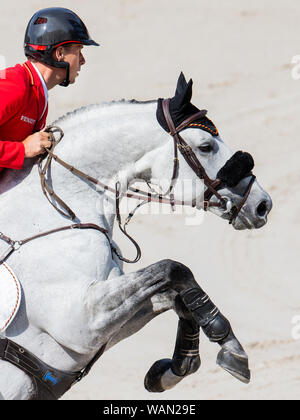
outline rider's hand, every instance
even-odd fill
[[[27,158],[31,158],[44,153],[45,151],[45,147],[50,149],[51,145],[50,138],[50,134],[44,131],[42,131],[33,134],[27,137],[23,142],[23,143],[25,147],[25,157]]]

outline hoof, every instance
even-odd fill
[[[251,375],[249,368],[247,353],[241,352],[236,353],[224,348],[219,352],[217,359],[217,364],[222,368],[233,376],[237,379],[246,384],[250,383]]]
[[[145,377],[144,384],[145,388],[148,392],[159,393],[164,392],[165,390],[162,385],[161,380],[162,376],[170,369],[172,364],[172,360],[168,359],[164,359],[156,362],[153,365],[149,370]]]

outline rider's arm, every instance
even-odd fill
[[[17,86],[13,86],[9,83],[1,83],[0,88],[0,133],[2,124],[3,125],[11,119],[15,117],[22,105],[23,93]],[[21,169],[23,165],[25,154],[25,148],[23,142],[13,141],[2,141],[0,136],[0,167],[5,168],[17,169]]]
[[[17,142],[3,141],[2,142],[0,138],[0,167],[5,168],[15,169],[19,170],[22,169],[23,164],[25,155],[25,148],[23,142]]]
[[[19,138],[14,141],[5,141],[1,139],[1,126],[3,126],[9,121],[19,117],[20,111],[24,103],[24,99],[26,96],[26,87],[23,85],[7,79],[5,80],[0,80],[0,168],[7,168],[21,170],[24,162],[24,158],[31,158],[39,155],[45,152],[45,147],[50,147],[49,133],[41,131],[45,124],[47,112],[45,112],[44,117],[37,125],[35,128],[36,132],[28,136],[28,130],[23,139]],[[17,118],[15,123],[18,123]]]
[[[37,132],[29,136],[22,142],[0,141],[0,167],[20,170],[22,168],[25,157],[30,158],[37,156],[45,152],[45,147],[49,148],[51,145],[49,135],[50,134],[42,131],[41,132]]]

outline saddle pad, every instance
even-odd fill
[[[20,284],[16,276],[11,269],[6,263],[0,264],[0,333],[6,330],[13,320],[18,312],[21,300],[21,289]]]

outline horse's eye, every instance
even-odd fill
[[[212,146],[207,144],[208,145],[205,145],[199,146],[199,150],[205,153],[208,153],[212,151]]]

